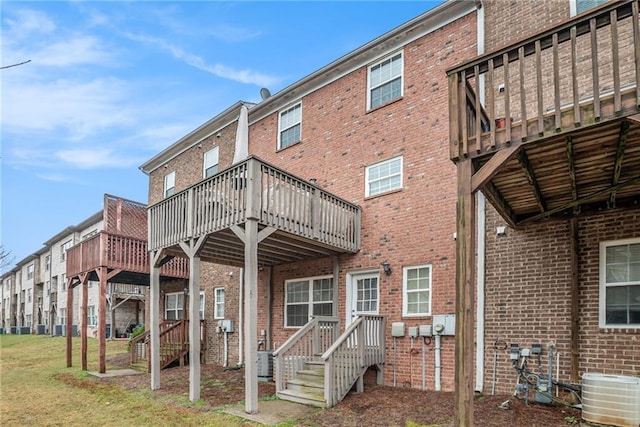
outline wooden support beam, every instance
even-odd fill
[[[519,225],[537,221],[537,220],[548,217],[554,214],[573,207],[580,205],[607,194],[609,194],[613,191],[640,182],[640,176],[632,178],[616,185],[596,192],[572,202],[566,204],[539,214],[528,217],[518,222]]]
[[[472,178],[473,166],[470,160],[457,163],[457,228],[456,251],[456,313],[455,338],[456,342],[455,351],[455,426],[473,427],[473,414],[474,376],[473,374],[474,356],[474,300],[475,296],[474,275],[475,241],[474,235],[475,227],[475,196],[472,191]]]
[[[573,217],[569,222],[571,245],[571,335],[571,382],[575,383],[579,383],[579,314],[579,270],[578,217]]]
[[[80,279],[82,292],[81,327],[81,362],[82,370],[85,371],[88,369],[87,360],[88,343],[87,342],[87,327],[88,321],[87,317],[88,311],[88,273],[84,273],[80,275]]]
[[[107,278],[108,272],[106,267],[98,267],[97,272],[99,280],[98,312],[98,337],[99,355],[98,354],[99,373],[106,373],[106,317],[105,319],[106,311],[106,291],[108,276]]]
[[[616,152],[616,156],[612,180],[612,186],[616,186],[619,181],[621,173],[623,161],[627,143],[629,130],[630,126],[628,122],[622,121],[620,128],[620,134],[618,140]],[[616,188],[610,193],[609,204],[610,208],[615,208],[616,204]]]
[[[566,147],[568,164],[570,181],[572,190],[572,200],[575,201],[578,199],[577,185],[574,154],[573,147],[573,140],[571,136],[566,137]],[[574,214],[579,213],[580,207],[575,205],[574,210]]]
[[[514,144],[495,153],[492,158],[485,163],[478,171],[473,174],[471,189],[473,193],[483,188],[487,182],[488,182],[497,174],[501,167],[514,157],[522,147],[518,144]]]
[[[156,390],[160,388],[160,344],[159,346],[160,335],[159,330],[160,326],[160,267],[159,263],[162,258],[162,251],[152,251],[150,254],[150,265],[151,269],[150,286],[150,300],[149,304],[150,316],[150,360],[151,382],[150,386],[152,390]]]
[[[73,278],[66,278],[67,305],[66,306],[66,355],[67,367],[72,367],[72,334],[73,312],[73,289],[71,286]]]
[[[533,169],[526,153],[524,150],[520,150],[517,155],[518,160],[525,176],[533,193],[540,212],[546,212],[546,206],[538,183]]]
[[[505,201],[503,197],[497,189],[492,183],[487,183],[484,187],[482,191],[485,196],[490,202],[494,207],[500,215],[507,223],[511,228],[516,228],[517,224],[515,213]]]

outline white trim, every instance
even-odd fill
[[[207,178],[207,169],[217,165],[218,168],[214,174],[219,171],[219,146],[216,146],[211,149],[207,151],[203,154],[203,179]],[[215,163],[211,163],[211,158],[207,163],[208,155],[210,155],[209,157],[215,157]]]
[[[381,107],[403,97],[404,93],[404,84],[405,80],[404,65],[404,61],[405,57],[404,52],[404,48],[402,48],[389,54],[367,66],[367,79],[366,110],[369,111]],[[371,71],[373,67],[375,67],[388,60],[390,61],[399,54],[400,56],[400,72],[399,77],[401,82],[400,87],[400,95],[396,98],[384,103],[382,103],[373,107],[371,105],[372,100],[371,95],[372,90],[383,86],[390,83],[394,80],[398,78],[398,76],[379,84],[374,88],[371,87]]]
[[[360,278],[376,277],[378,280],[378,310],[374,314],[378,314],[380,307],[380,277],[379,270],[375,269],[367,270],[348,272],[346,275],[346,286],[347,284],[346,294],[345,327],[352,323],[352,316],[351,316],[355,300],[355,296],[353,294],[354,284],[357,279]]]
[[[225,317],[224,313],[225,309],[226,301],[226,291],[224,287],[218,287],[214,288],[214,319],[224,319]],[[219,289],[223,291],[223,295],[222,308],[223,313],[222,317],[217,315],[218,309],[218,305],[221,301],[218,301],[218,293]]]
[[[608,328],[623,329],[640,329],[640,323],[634,324],[606,324],[606,291],[607,287],[606,280],[606,251],[607,247],[634,244],[640,243],[640,237],[633,238],[617,240],[601,241],[599,251],[599,327],[604,329]],[[634,282],[625,282],[609,286],[621,286],[638,285],[640,282]]]
[[[433,268],[432,264],[421,264],[423,265],[407,266],[403,266],[402,289],[402,317],[423,317],[430,316],[432,312],[433,277]],[[428,281],[428,288],[417,291],[411,291],[415,292],[428,291],[428,311],[423,313],[408,313],[408,294],[407,283],[408,279],[407,275],[409,270],[423,269],[424,268],[429,268]]]
[[[569,0],[569,5],[570,17],[572,17],[576,15],[577,13],[577,0]]]
[[[315,302],[313,299],[313,282],[316,280],[330,279],[332,287],[332,299],[329,301],[323,301],[323,303],[332,303],[332,313],[333,311],[333,305],[335,304],[333,295],[336,291],[336,285],[333,275],[322,275],[320,276],[304,277],[293,279],[285,280],[284,285],[284,301],[283,314],[284,318],[283,325],[284,329],[298,329],[305,325],[295,326],[288,325],[287,309],[288,305],[288,295],[287,288],[288,284],[295,282],[308,282],[309,286],[308,290],[309,294],[309,299],[307,302],[309,309],[308,314],[309,320],[313,315],[313,306]],[[291,303],[293,304],[302,305],[302,303]]]
[[[403,188],[403,156],[401,155],[371,164],[365,167],[365,197],[372,197],[382,195],[390,192],[399,190]],[[400,163],[400,183],[399,187],[379,192],[372,194],[370,193],[369,178],[370,168],[382,165],[386,163],[390,163],[399,159]]]

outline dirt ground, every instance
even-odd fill
[[[454,393],[427,391],[366,384],[364,393],[359,394],[351,393],[341,402],[332,408],[319,411],[306,419],[298,420],[295,425],[313,427],[336,426],[411,426],[452,426],[454,418]],[[526,406],[524,401],[506,395],[498,396],[477,396],[474,402],[474,421],[476,426],[506,427],[533,426],[566,426],[580,423],[580,410],[556,406],[533,404]],[[190,409],[195,411],[210,410],[221,406],[241,403],[244,399],[244,370],[229,370],[211,365],[202,365],[201,384],[201,397],[205,404]],[[156,393],[180,396],[189,395],[189,366],[164,369],[161,373],[161,389]],[[97,380],[114,382],[132,390],[148,389],[150,382],[149,374]],[[108,358],[109,369],[127,368],[128,354]],[[268,398],[275,394],[275,384],[259,382],[259,398]],[[498,407],[509,399],[507,410]]]

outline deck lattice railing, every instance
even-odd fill
[[[249,158],[154,205],[149,208],[149,246],[151,250],[166,248],[183,241],[225,229],[245,222],[247,218],[254,218],[266,225],[354,252],[359,249],[360,233],[360,208],[329,193],[308,182],[253,157]]]
[[[287,381],[295,379],[298,371],[304,369],[305,362],[318,360],[319,356],[327,350],[339,336],[339,319],[331,317],[315,317],[294,334],[281,346],[273,352],[274,364],[274,374],[277,392],[285,390]]]
[[[384,316],[363,315],[359,317],[346,328],[344,332],[338,339],[321,357],[325,362],[325,399],[328,406],[332,406],[341,401],[355,383],[364,373],[369,366],[384,364],[385,358],[385,339],[386,321]]]
[[[502,49],[489,53],[449,70],[450,124],[450,158],[454,160],[482,155],[516,142],[529,141],[593,125],[625,115],[637,113],[640,108],[640,53],[639,0],[628,0],[619,2],[612,2],[581,15],[559,26]]]

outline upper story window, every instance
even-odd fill
[[[30,264],[27,268],[27,279],[33,279],[34,277],[34,264]]]
[[[431,314],[431,265],[424,265],[415,267],[403,267],[403,316],[425,316]]]
[[[49,255],[47,255],[45,259],[45,271],[49,271],[50,270],[51,262],[51,256]]]
[[[212,149],[204,153],[203,177],[207,178],[217,173],[218,172],[219,154],[219,147],[216,146]]]
[[[308,278],[285,281],[285,327],[302,327],[309,321],[312,316],[331,316],[333,312],[333,277],[317,277],[313,278]]]
[[[32,291],[33,290],[29,289],[27,291],[27,301],[28,303],[32,302]]]
[[[299,103],[294,106],[280,113],[279,120],[279,126],[278,149],[282,149],[301,141],[301,103]]]
[[[600,247],[600,327],[629,327],[640,328],[640,238],[615,241],[601,242]]]
[[[85,240],[90,238],[97,234],[97,229],[94,229],[87,233],[82,236],[82,240]]]
[[[570,0],[570,15],[573,16],[580,14],[605,3],[610,0]]]
[[[385,104],[402,97],[403,63],[403,53],[399,52],[369,67],[368,78],[368,85],[369,109],[373,109],[381,105]]]
[[[367,197],[402,188],[402,157],[400,156],[371,165],[366,168],[365,178],[366,182],[365,195]]]
[[[66,259],[66,253],[69,248],[71,248],[72,244],[72,240],[69,240],[67,241],[61,245],[61,261],[65,261]]]
[[[174,194],[175,190],[175,171],[174,171],[164,176],[164,196],[165,198],[170,196]]]
[[[225,315],[225,288],[215,288],[214,290],[215,296],[214,294],[215,299],[214,318],[217,319],[224,319]]]

